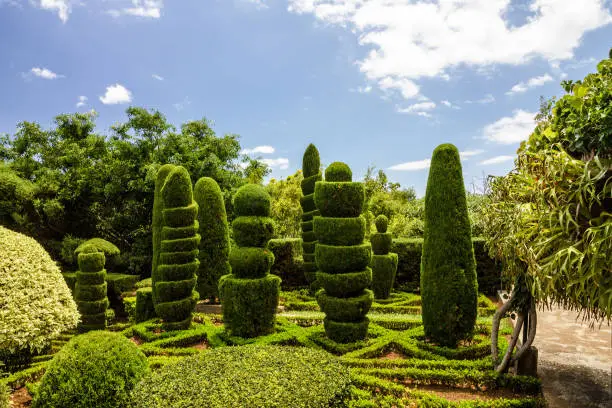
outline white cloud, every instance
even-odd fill
[[[454,109],[462,109],[459,106],[454,104],[447,100],[442,100],[440,103],[447,107]]]
[[[479,163],[482,165],[488,165],[501,163],[514,160],[514,156],[505,155],[502,155],[494,157],[485,160]]]
[[[173,106],[176,110],[180,112],[181,111],[191,104],[189,97],[185,97],[182,102],[178,102],[173,104]]]
[[[396,90],[400,92],[402,96],[406,99],[411,99],[417,97],[419,94],[419,87],[412,81],[404,78],[400,78],[388,76],[385,76],[378,81],[378,87],[384,91],[389,91]]]
[[[474,149],[476,150],[471,150],[461,151],[460,154],[460,158],[465,161],[467,161],[469,157],[472,157],[484,153],[484,150],[480,149]]]
[[[152,74],[152,78],[157,79],[155,80],[163,81],[164,79],[165,78],[161,76],[156,74]]]
[[[535,119],[536,113],[523,111],[519,109],[513,112],[513,116],[502,118],[484,127],[484,138],[490,141],[501,144],[511,144],[518,143],[527,139],[535,127]]]
[[[547,73],[546,74],[539,76],[531,78],[525,82],[520,82],[516,84],[512,87],[510,91],[506,92],[507,95],[511,95],[513,94],[526,92],[529,89],[540,86],[544,85],[544,84],[553,80],[552,76]]]
[[[269,167],[274,168],[278,168],[282,170],[288,169],[289,165],[289,159],[280,157],[282,158],[270,159],[261,159],[260,161],[268,165]]]
[[[121,9],[113,9],[108,11],[107,13],[116,18],[125,15],[157,19],[161,18],[161,10],[163,7],[163,0],[132,0],[132,7],[128,7]]]
[[[262,146],[257,146],[253,148],[246,148],[241,150],[239,154],[272,154],[275,152],[275,148],[273,146],[265,145],[260,145]]]
[[[264,0],[240,0],[242,1],[253,5],[258,9],[266,9],[270,7],[265,3],[265,1]]]
[[[425,169],[429,168],[432,159],[425,159],[423,160],[407,162],[391,166],[388,170],[409,171],[416,171]]]
[[[79,100],[76,105],[77,109],[78,108],[86,105],[86,101],[89,99],[85,96],[79,96]]]
[[[418,80],[424,78],[448,79],[451,69],[467,67],[479,71],[501,64],[514,65],[524,65],[537,58],[542,58],[549,61],[571,60],[585,33],[611,23],[612,16],[602,0],[532,0],[526,9],[527,15],[524,23],[516,24],[508,18],[510,7],[515,7],[510,0],[289,0],[288,11],[298,14],[311,14],[320,22],[345,27],[359,35],[359,44],[368,50],[366,57],[356,62],[360,70],[369,80],[378,81],[381,88],[387,85],[388,78],[397,83],[412,84],[402,95],[407,99],[415,96],[418,91]]]
[[[358,88],[354,89],[350,89],[351,92],[366,93],[370,93],[372,90],[372,86],[370,85],[366,85],[368,86],[359,86]]]
[[[436,104],[431,101],[425,101],[427,102],[422,102],[411,105],[406,108],[402,108],[396,107],[396,111],[399,113],[415,114],[420,116],[429,117],[432,115],[427,112],[435,108]]]
[[[491,94],[486,94],[483,98],[476,100],[469,100],[463,101],[467,104],[471,104],[475,103],[482,104],[487,104],[495,102],[495,99],[493,95]]]
[[[128,103],[132,101],[132,96],[131,92],[122,85],[118,84],[115,84],[107,87],[105,95],[99,97],[100,101],[104,104],[121,104]]]
[[[58,13],[58,16],[63,23],[66,23],[69,17],[71,10],[70,0],[40,0],[39,4],[42,9],[53,11]]]
[[[64,76],[62,75],[56,74],[56,73],[46,68],[33,67],[30,71],[30,74],[45,79],[51,80],[61,78]]]

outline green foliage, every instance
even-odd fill
[[[333,162],[326,168],[325,173],[325,180],[329,182],[352,182],[352,172],[349,166],[342,162]]]
[[[140,322],[148,320],[156,316],[154,305],[152,297],[152,288],[148,287],[149,288],[141,288],[136,291],[136,301],[134,317],[136,322]]]
[[[232,221],[233,239],[238,246],[253,247],[260,247],[265,246],[270,239],[274,236],[275,222],[271,217],[253,216],[239,216]]]
[[[34,216],[33,198],[35,192],[33,183],[25,178],[20,177],[18,173],[0,161],[0,224],[14,228],[28,222],[28,217]],[[0,144],[2,140],[0,137]]]
[[[10,408],[10,389],[7,384],[3,383],[5,382],[0,382],[0,408]]]
[[[129,403],[131,391],[148,370],[147,359],[137,346],[120,334],[108,332],[92,332],[74,338],[57,353],[49,364],[33,401],[33,408],[96,407],[104,408],[123,407]]]
[[[371,235],[370,240],[372,247],[373,253],[376,255],[383,255],[388,254],[392,245],[393,237],[391,233],[383,233],[379,232]]]
[[[65,264],[71,267],[75,266],[77,263],[77,254],[75,254],[75,250],[82,244],[86,241],[85,239],[74,237],[68,233],[63,239],[61,243],[60,256],[61,261]]]
[[[236,214],[242,216],[261,216],[268,217],[270,214],[270,204],[271,200],[270,196],[264,188],[257,184],[246,184],[238,189],[233,198],[233,205]]]
[[[117,256],[121,254],[119,248],[110,242],[101,238],[93,238],[88,240],[87,240],[81,244],[75,249],[74,253],[78,256],[79,252],[80,254],[86,246],[92,246],[102,253],[107,257]]]
[[[356,245],[362,243],[366,230],[366,219],[362,216],[346,218],[328,217],[318,216],[314,218],[313,228],[315,236],[320,237],[319,242],[323,244],[345,246]]]
[[[393,287],[398,266],[398,255],[394,253],[390,253],[382,255],[373,255],[371,260],[372,278],[372,289],[376,299],[387,299],[390,295]]]
[[[369,267],[361,271],[338,274],[332,273],[317,272],[318,279],[328,295],[333,296],[349,296],[360,293],[366,288],[370,286],[372,282],[372,271]]]
[[[48,347],[53,339],[57,338],[61,333],[76,327],[79,317],[76,305],[59,269],[44,249],[33,239],[0,226],[0,282],[0,297],[2,304],[0,309],[0,357],[2,361],[5,355],[20,352],[38,352]]]
[[[319,153],[317,149],[313,144],[309,144],[307,147],[303,156],[302,169],[305,179],[316,175],[320,173],[320,168],[321,166]]]
[[[272,251],[262,247],[239,247],[233,249],[230,254],[229,261],[232,266],[232,273],[239,278],[247,278],[252,279],[266,277],[275,261],[275,257]]]
[[[344,407],[350,384],[349,371],[327,353],[311,349],[274,346],[244,346],[217,349],[207,353],[203,353],[166,365],[139,384],[133,394],[134,408],[146,407],[150,408],[163,407],[171,399],[174,408],[184,408],[198,406],[213,408],[221,408],[242,406],[267,408]]]
[[[363,184],[358,182],[317,182],[315,186],[315,200],[317,208],[322,216],[327,217],[336,217],[340,218],[357,217],[361,214],[364,207],[365,194]]]
[[[303,179],[302,172],[298,170],[294,175],[288,176],[285,180],[279,180],[271,179],[266,188],[271,197],[271,206],[270,215],[274,220],[276,224],[276,237],[281,238],[296,238],[300,237],[300,226],[299,221],[303,213],[300,203],[302,192],[300,186]],[[314,192],[314,183],[312,189]]]
[[[283,290],[291,290],[306,286],[307,282],[304,277],[302,253],[302,240],[299,238],[286,238],[284,239],[273,239],[269,241],[267,247],[274,254],[274,263],[270,270],[271,273],[280,277],[282,281],[281,284]]]
[[[457,148],[450,144],[444,144],[437,147],[433,153],[426,192],[424,241],[421,263],[421,285],[423,322],[426,336],[436,343],[453,347],[461,340],[472,338],[477,311],[477,282],[475,262],[461,165]]]
[[[387,232],[388,224],[388,218],[383,214],[376,216],[375,222],[376,228],[378,233],[385,233]]]
[[[178,165],[167,176],[159,194],[163,201],[160,253],[156,273],[156,277],[153,281],[155,294],[153,298],[156,314],[162,318],[165,330],[187,329],[191,323],[192,313],[199,296],[195,289],[197,267],[192,269],[191,265],[199,263],[197,258],[200,235],[193,233],[187,238],[171,239],[176,236],[176,229],[184,231],[186,227],[196,227],[197,205],[194,201],[191,180],[186,169]],[[182,244],[185,240],[194,244],[186,247]],[[189,275],[184,274],[185,269],[192,271]],[[181,248],[176,248],[174,244],[181,243]]]
[[[363,270],[369,263],[372,253],[370,243],[362,243],[358,245],[346,246],[338,246],[321,244],[317,244],[315,252],[316,261],[320,271],[328,273],[338,274]]]

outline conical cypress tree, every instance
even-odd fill
[[[304,154],[303,159],[302,171],[304,178],[301,184],[302,193],[301,204],[303,212],[302,221],[302,239],[305,279],[310,283],[312,288],[316,278],[317,267],[315,261],[315,251],[316,239],[313,229],[313,218],[319,214],[314,202],[314,197],[315,183],[322,180],[322,176],[320,170],[320,159],[318,150],[313,144],[309,144]]]
[[[431,341],[446,346],[455,347],[460,340],[468,339],[472,337],[477,314],[477,279],[465,190],[459,152],[453,144],[442,144],[435,149],[432,157],[425,199],[425,213],[424,240],[421,264],[421,281],[422,311],[425,334]]]
[[[200,263],[198,271],[197,288],[201,299],[207,299],[214,300],[218,296],[218,281],[221,276],[231,273],[231,269],[228,260],[230,248],[229,233],[226,211],[221,189],[214,179],[207,177],[198,179],[194,189],[194,198],[199,207],[198,216],[199,229],[201,238],[199,248],[199,259]]]

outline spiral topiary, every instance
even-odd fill
[[[78,255],[78,260],[79,270],[76,275],[75,298],[78,309],[81,314],[82,319],[78,327],[80,331],[84,332],[92,330],[104,330],[106,326],[106,318],[105,316],[109,303],[107,296],[107,284],[105,280],[106,272],[104,268],[105,264],[105,255],[94,246],[90,245],[82,248]]]
[[[230,265],[228,260],[230,249],[229,232],[226,211],[221,189],[214,179],[207,177],[202,177],[197,182],[194,188],[194,198],[199,208],[198,221],[201,240],[199,246],[199,268],[197,274],[197,290],[201,299],[208,299],[212,301],[219,297],[218,290],[218,281],[221,276],[231,273]]]
[[[394,284],[398,263],[398,254],[389,252],[392,242],[392,233],[387,233],[388,219],[385,215],[379,215],[375,220],[375,224],[377,229],[377,233],[371,235],[370,239],[373,252],[371,263],[372,273],[372,288],[376,299],[386,299],[390,296],[392,288]]]
[[[160,252],[157,268],[157,279],[154,283],[154,302],[156,314],[163,320],[162,327],[166,330],[180,330],[190,328],[192,313],[199,296],[195,290],[196,274],[199,265],[198,256],[198,248],[200,237],[197,233],[198,228],[196,219],[198,211],[198,206],[193,199],[193,194],[191,180],[189,174],[185,168],[177,166],[168,175],[160,192],[163,202]]]
[[[320,170],[320,159],[318,150],[313,144],[309,144],[304,154],[302,169],[304,178],[301,183],[301,187],[303,196],[300,201],[303,211],[301,227],[302,227],[302,238],[303,256],[304,262],[303,266],[305,277],[313,289],[317,289],[316,278],[317,267],[315,261],[315,251],[316,239],[313,230],[313,218],[319,214],[314,201],[315,182],[323,180]]]
[[[372,271],[368,266],[371,259],[371,245],[364,242],[366,223],[361,214],[365,199],[364,184],[350,181],[351,170],[344,163],[334,163],[333,169],[326,172],[326,181],[318,181],[315,186],[315,204],[321,215],[314,218],[314,233],[318,241],[315,251],[316,263],[318,267],[317,278],[323,288],[317,292],[316,297],[321,310],[326,314],[324,321],[325,330],[328,337],[337,342],[352,342],[366,338],[369,322],[366,315],[372,304],[373,294],[371,290],[366,289],[372,282]]]
[[[233,205],[238,216],[232,223],[233,233],[237,248],[233,248],[229,257],[232,273],[221,277],[219,281],[219,292],[223,308],[223,317],[226,330],[232,335],[243,337],[254,337],[272,332],[274,326],[276,309],[278,305],[281,279],[277,276],[268,274],[275,258],[272,252],[265,247],[274,233],[274,222],[270,217],[270,197],[262,186],[254,184],[248,184],[238,189],[233,198]]]
[[[425,197],[425,219],[424,238],[421,262],[421,271],[420,283],[422,299],[422,312],[425,335],[434,342],[446,346],[455,347],[460,340],[470,339],[473,333],[477,312],[477,280],[475,263],[463,176],[459,153],[453,144],[444,144],[437,147],[433,153]]]

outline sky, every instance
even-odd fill
[[[213,121],[216,134],[238,133],[245,154],[260,158],[271,166],[273,178],[284,178],[299,169],[305,147],[313,142],[320,152],[323,165],[342,160],[352,168],[355,180],[361,179],[370,165],[385,171],[390,180],[424,195],[432,150],[441,143],[454,143],[461,152],[466,188],[479,191],[487,174],[502,175],[512,169],[517,147],[532,131],[541,96],[548,98],[564,94],[559,84],[564,79],[579,79],[596,70],[597,62],[607,57],[612,43],[612,0],[108,0],[0,0],[0,132],[13,134],[19,121],[35,121],[48,128],[59,113],[97,111],[97,132],[108,134],[111,124],[126,120],[125,109],[131,105],[160,110],[177,127],[186,121],[205,118]]]

